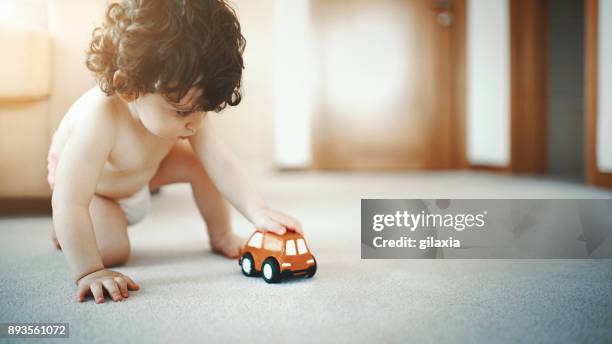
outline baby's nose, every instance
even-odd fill
[[[196,133],[198,129],[192,125],[191,124],[187,124],[185,127],[185,128],[188,132],[191,136],[191,134],[195,134]]]
[[[199,115],[198,118],[191,121],[186,124],[186,129],[193,133],[197,132],[200,128],[202,123],[201,117]]]

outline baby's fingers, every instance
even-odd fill
[[[279,212],[274,211],[272,214],[273,219],[280,222],[281,224],[287,228],[291,229],[301,234],[303,234],[302,227],[301,229],[301,224],[295,219],[289,216]]]
[[[281,235],[285,234],[286,230],[287,229],[276,221],[269,219],[265,222],[265,229],[267,229],[267,230],[275,233]]]
[[[77,290],[77,298],[78,302],[84,302],[87,296],[90,292],[90,286],[88,285],[80,285]]]
[[[90,286],[91,291],[93,296],[96,303],[104,303],[105,299],[104,298],[103,288],[101,283],[99,282],[93,282]]]
[[[117,284],[121,293],[122,297],[127,298],[129,297],[128,291],[127,282],[124,277],[115,277],[114,280]]]
[[[129,291],[130,290],[134,291],[139,290],[139,285],[135,282],[129,277],[124,275],[124,276],[121,277],[124,278],[127,282],[127,286]]]
[[[111,297],[115,302],[120,301],[123,299],[120,292],[118,287],[117,284],[114,279],[104,279],[102,282],[103,285],[108,292]]]

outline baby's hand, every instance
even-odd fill
[[[267,208],[261,208],[253,213],[251,217],[251,221],[257,228],[273,232],[282,235],[288,230],[291,230],[303,234],[300,222],[292,217],[280,212]]]
[[[83,302],[88,294],[92,294],[96,303],[104,303],[105,299],[104,294],[104,288],[107,292],[115,302],[120,301],[129,297],[128,290],[135,291],[139,289],[139,285],[135,283],[132,279],[118,272],[104,269],[89,274],[81,278],[78,282],[77,299],[79,302]]]

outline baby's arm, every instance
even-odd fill
[[[52,196],[53,216],[53,221],[58,239],[74,277],[79,286],[77,294],[78,301],[82,301],[91,290],[97,302],[103,302],[104,298],[102,286],[107,289],[110,295],[116,300],[127,296],[127,291],[124,287],[125,283],[133,283],[128,277],[117,289],[114,281],[110,286],[108,279],[125,278],[121,274],[105,270],[97,245],[89,209],[102,168],[110,153],[114,140],[115,124],[112,111],[95,110],[94,111],[83,109],[79,123],[74,129],[64,147],[56,170],[54,191]],[[121,296],[114,295],[119,287],[123,292]]]
[[[215,135],[210,118],[206,116],[203,121],[202,129],[194,136],[190,138],[190,142],[209,175],[224,196],[252,223],[258,228],[265,229],[282,234],[288,229],[302,232],[301,225],[297,220],[283,213],[270,209],[243,168],[238,160],[220,140]]]

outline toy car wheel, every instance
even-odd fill
[[[313,256],[313,264],[308,270],[306,277],[309,278],[313,277],[316,273],[317,269],[317,263],[315,258]]]
[[[252,255],[249,253],[245,253],[247,254],[244,254],[241,260],[241,269],[244,275],[250,277],[254,276],[256,275],[256,271],[254,265],[254,261]]]
[[[262,275],[264,280],[268,283],[277,283],[281,281],[281,275],[279,265],[277,261],[271,257],[265,260],[262,265]]]

